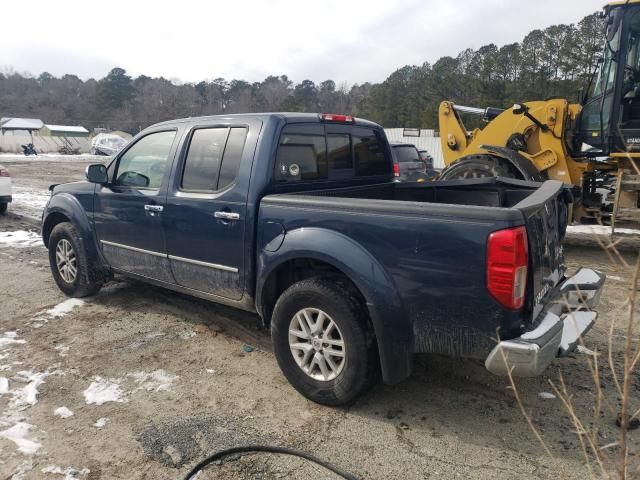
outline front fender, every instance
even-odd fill
[[[88,258],[104,265],[105,263],[99,251],[91,223],[85,210],[76,197],[68,193],[59,193],[52,196],[44,210],[42,221],[42,235],[44,244],[48,247],[49,237],[52,230],[55,225],[60,222],[60,214],[67,218],[74,226],[82,238],[86,249]]]
[[[281,247],[273,252],[262,250],[258,257],[258,276],[256,292],[256,304],[258,311],[262,311],[263,303],[263,289],[268,278],[279,266],[288,261],[296,259],[312,259],[328,263],[346,275],[357,287],[365,298],[368,310],[376,336],[384,381],[388,383],[395,383],[407,377],[411,370],[411,362],[410,351],[413,344],[413,334],[395,285],[392,279],[378,260],[359,244],[341,233],[323,228],[301,228],[285,233]]]

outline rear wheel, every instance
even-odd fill
[[[513,167],[503,160],[490,155],[472,155],[458,160],[445,169],[441,174],[439,180],[449,180],[470,179],[496,177],[504,177],[518,179],[522,179],[522,177]]]
[[[317,403],[334,406],[348,403],[373,384],[378,376],[379,368],[374,339],[364,308],[354,295],[339,286],[330,278],[314,278],[301,281],[288,288],[279,298],[274,309],[271,328],[275,356],[281,369],[288,380],[302,395]]]
[[[49,257],[51,270],[55,281],[59,288],[67,295],[73,297],[83,297],[93,295],[100,290],[102,283],[99,279],[94,265],[89,260],[81,237],[71,222],[64,222],[55,226],[49,238]]]

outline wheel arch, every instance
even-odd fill
[[[256,287],[256,307],[266,326],[269,322],[271,313],[279,295],[290,285],[304,278],[322,275],[335,275],[343,277],[345,288],[351,289],[366,308],[376,339],[383,377],[385,383],[395,383],[409,376],[411,366],[410,355],[413,339],[413,334],[396,287],[384,268],[368,251],[348,237],[338,232],[322,228],[305,228],[287,232],[281,247],[275,252],[262,251],[258,263],[261,267]],[[281,282],[284,277],[289,282]]]
[[[85,210],[75,196],[66,193],[62,193],[52,196],[47,206],[43,216],[42,229],[42,236],[44,244],[48,248],[51,233],[56,225],[65,222],[70,222],[76,229],[82,238],[88,258],[96,262],[100,265],[106,265],[102,257],[98,248],[91,224]]]

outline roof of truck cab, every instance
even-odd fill
[[[190,117],[166,121],[152,125],[151,127],[155,127],[189,123],[189,124],[225,120],[227,121],[236,119],[249,118],[259,119],[264,121],[275,118],[281,119],[288,123],[320,123],[320,113],[283,112],[267,112],[265,113],[248,113],[221,115],[194,117]],[[354,117],[356,125],[376,127],[382,128],[378,124],[362,118]]]

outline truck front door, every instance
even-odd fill
[[[187,134],[180,149],[181,154],[171,179],[163,219],[168,255],[172,271],[177,283],[183,287],[234,300],[241,300],[244,290],[246,253],[250,247],[246,242],[246,233],[248,221],[247,195],[254,151],[260,124],[252,120],[245,124],[227,123],[194,126]]]
[[[175,284],[170,271],[161,221],[166,197],[166,183],[175,151],[177,131],[173,129],[168,131],[158,131],[147,134],[139,139],[119,155],[114,164],[109,183],[98,187],[94,198],[94,226],[104,255],[111,267],[145,277]]]

